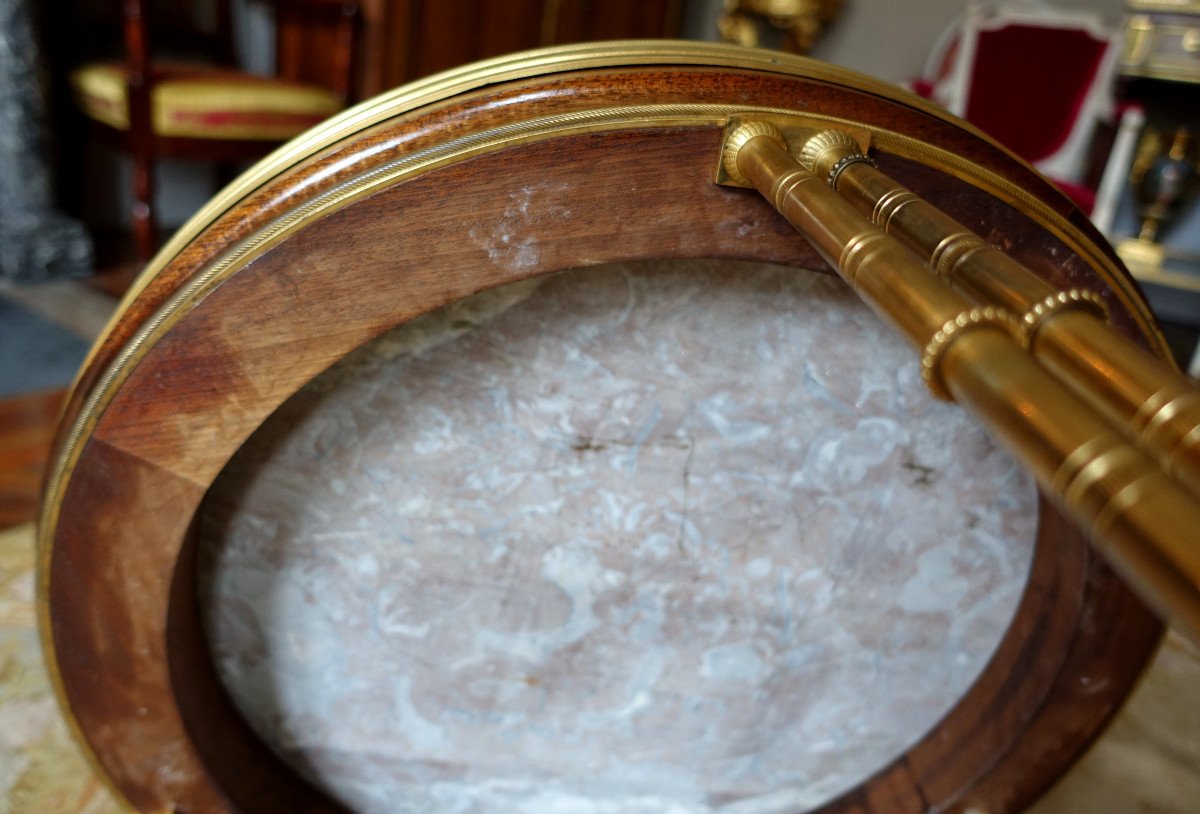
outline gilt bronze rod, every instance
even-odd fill
[[[826,181],[886,233],[896,236],[928,262],[928,268],[974,302],[997,304],[1020,316],[1032,355],[1103,413],[1196,495],[1200,495],[1200,390],[1176,370],[1108,327],[1102,305],[1094,293],[1081,288],[1060,292],[1030,270],[864,160],[857,142],[845,132],[832,130],[810,137],[798,153],[799,163]]]
[[[854,206],[790,156],[786,142],[775,126],[750,120],[726,135],[723,167],[735,183],[756,187],[816,248],[870,307],[900,332],[921,354],[921,374],[935,395],[958,402],[976,416],[1032,472],[1046,494],[1087,533],[1094,546],[1154,611],[1177,624],[1193,641],[1200,642],[1200,501],[1168,476],[1156,462],[1122,436],[1112,424],[1041,365],[1026,351],[1021,319],[1000,305],[975,305],[926,270],[924,263],[911,250],[867,220]]]

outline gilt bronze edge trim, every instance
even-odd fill
[[[1110,260],[1061,216],[1024,189],[986,169],[935,146],[901,134],[836,117],[776,108],[680,104],[619,107],[582,111],[510,123],[405,155],[322,192],[273,220],[225,251],[166,300],[124,345],[89,392],[50,470],[37,527],[37,613],[47,672],[68,727],[90,764],[120,802],[129,803],[108,777],[72,713],[52,645],[48,588],[53,544],[67,484],[82,453],[83,444],[129,374],[159,338],[210,291],[289,235],[373,192],[467,158],[515,146],[579,133],[666,127],[722,127],[735,115],[786,117],[867,134],[880,151],[923,162],[1018,207],[1087,260],[1129,310],[1142,330],[1162,346],[1164,342],[1134,289]],[[392,115],[363,118],[356,108],[269,156],[206,206],[155,256],[115,314],[110,329],[133,299],[186,245],[239,200],[291,164]],[[595,64],[574,67],[614,66],[595,55]],[[449,72],[442,81],[460,80],[460,72]],[[478,67],[463,82],[488,72]],[[742,53],[742,49],[723,46],[716,50]],[[812,62],[793,56],[780,62]],[[731,61],[729,67],[760,68]],[[408,98],[412,93],[395,92],[395,98]],[[550,49],[550,56],[572,49]],[[334,127],[337,137],[327,137]],[[509,61],[496,61],[503,68]]]

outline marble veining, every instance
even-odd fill
[[[1028,572],[1037,515],[1034,483],[957,408],[933,401],[920,384],[915,357],[835,277],[773,266],[697,261],[609,266],[569,272],[480,295],[405,326],[344,360],[286,404],[239,452],[210,494],[202,531],[200,591],[218,672],[250,724],[296,769],[357,812],[792,813],[820,803],[879,769],[933,726],[978,675],[1011,618]]]

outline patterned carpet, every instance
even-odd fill
[[[34,561],[33,526],[27,525],[0,532],[0,814],[115,814],[124,810],[91,771],[63,721],[45,672],[37,635],[34,605]]]

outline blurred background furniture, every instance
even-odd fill
[[[361,99],[421,77],[478,60],[542,46],[600,40],[678,37],[686,0],[469,0],[361,0],[362,48],[356,83]],[[315,31],[303,35],[305,59],[320,51],[329,33]]]
[[[1200,346],[1193,337],[1200,331],[1200,208],[1197,204],[1200,177],[1196,135],[1200,130],[1200,3],[1187,0],[1129,0],[1124,45],[1118,64],[1122,95],[1145,107],[1146,124],[1129,167],[1129,184],[1113,235],[1118,252],[1140,282],[1159,316],[1192,331],[1194,351],[1189,368],[1191,375],[1200,377]]]
[[[341,109],[349,101],[370,96],[420,77],[484,58],[545,45],[594,40],[673,37],[679,34],[683,0],[591,3],[586,0],[455,0],[260,0],[171,3],[137,0],[125,3],[122,57],[89,63],[71,75],[72,93],[107,142],[133,155],[134,223],[139,259],[148,260],[157,244],[159,223],[153,179],[155,162],[163,158],[198,158],[229,163],[255,158]],[[263,48],[262,39],[275,40],[270,77],[235,67],[235,44],[238,15],[266,5],[271,29],[251,39],[250,48]],[[102,18],[103,3],[76,0]],[[161,53],[184,54],[184,59],[160,60]]]
[[[133,163],[133,226],[139,258],[147,260],[158,245],[153,168],[159,159],[169,157],[232,163],[259,156],[340,110],[351,99],[358,6],[354,0],[262,0],[274,6],[278,27],[278,76],[259,76],[233,67],[229,0],[217,0],[207,30],[193,26],[189,5],[164,12],[164,20],[175,26],[163,29],[164,46],[176,46],[172,55],[161,58],[156,46],[155,8],[143,0],[126,0],[124,7],[124,52],[122,60],[88,63],[76,69],[70,78],[76,101],[102,138],[131,154]],[[314,26],[328,33],[326,49],[305,54],[303,32]]]
[[[723,12],[717,23],[723,41],[751,47],[765,46],[800,54],[807,54],[825,28],[835,19],[843,4],[843,0],[725,0]],[[768,41],[762,41],[762,33],[767,33]]]
[[[1112,86],[1120,40],[1097,15],[1031,2],[970,3],[962,20],[943,35],[931,53],[924,77],[914,88],[980,128],[1046,174],[1089,215],[1102,231],[1107,233],[1141,123],[1141,112],[1134,107],[1117,107]]]

